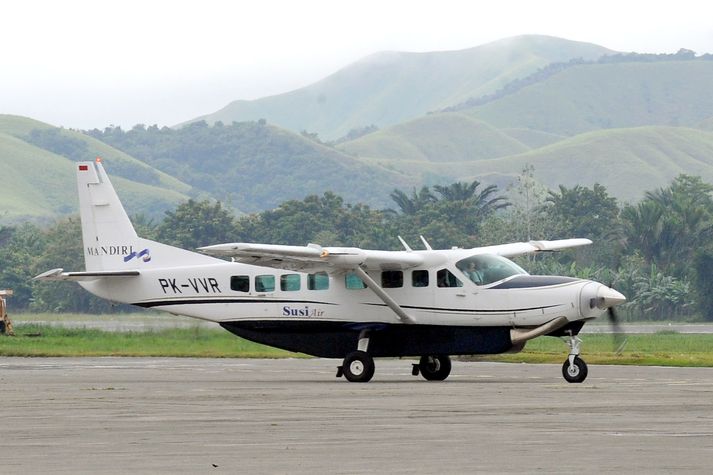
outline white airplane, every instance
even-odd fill
[[[76,164],[86,270],[72,273],[57,268],[35,277],[39,280],[77,281],[83,288],[102,298],[215,322],[240,337],[271,346],[320,357],[344,359],[336,374],[354,382],[368,382],[375,371],[374,357],[421,357],[412,372],[429,380],[445,380],[451,372],[450,355],[494,354],[520,351],[528,340],[544,335],[565,337],[570,352],[561,370],[568,382],[584,382],[588,365],[579,357],[581,340],[577,336],[583,324],[626,300],[622,294],[597,282],[567,277],[529,275],[507,257],[591,244],[586,238],[506,244],[470,249],[433,250],[422,237],[426,250],[413,250],[402,240],[405,251],[364,250],[359,248],[231,243],[202,247],[199,254],[138,237],[99,160]]]

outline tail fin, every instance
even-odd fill
[[[99,159],[95,162],[78,162],[77,177],[86,271],[96,271],[162,267],[171,267],[215,263],[219,260],[200,254],[173,247],[138,237]]]

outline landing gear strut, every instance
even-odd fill
[[[579,357],[582,340],[571,333],[565,341],[570,348],[570,352],[568,358],[564,363],[562,367],[562,373],[565,380],[571,383],[581,383],[586,379],[588,372],[587,364]]]
[[[375,366],[373,358],[367,353],[369,342],[368,332],[364,331],[359,336],[358,348],[357,351],[351,352],[344,358],[342,366],[338,367],[336,377],[344,376],[349,382],[367,382],[371,380],[375,371]]]
[[[430,356],[422,356],[419,363],[413,365],[412,375],[416,376],[420,373],[427,381],[440,381],[444,380],[449,376],[451,369],[451,361],[448,355],[442,355]]]

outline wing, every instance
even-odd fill
[[[391,251],[365,250],[358,248],[336,247],[324,247],[314,244],[306,246],[296,246],[242,243],[229,243],[198,248],[201,252],[218,257],[229,257],[237,262],[281,269],[309,272],[325,271],[330,272],[353,269],[359,266],[365,269],[404,269],[421,265],[424,261],[423,256],[405,251]]]
[[[96,271],[74,272],[63,272],[63,269],[57,268],[43,273],[33,278],[33,280],[50,281],[87,281],[96,280],[100,278],[117,278],[134,277],[140,275],[139,270],[117,271]]]
[[[499,245],[477,248],[478,252],[500,255],[504,257],[513,257],[525,254],[541,252],[550,252],[568,248],[583,246],[593,244],[590,239],[569,239],[549,241],[543,240]]]

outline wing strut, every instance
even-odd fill
[[[415,320],[402,309],[395,300],[390,297],[360,266],[356,266],[353,270],[358,277],[392,310],[396,313],[398,319],[405,323],[415,323]]]

